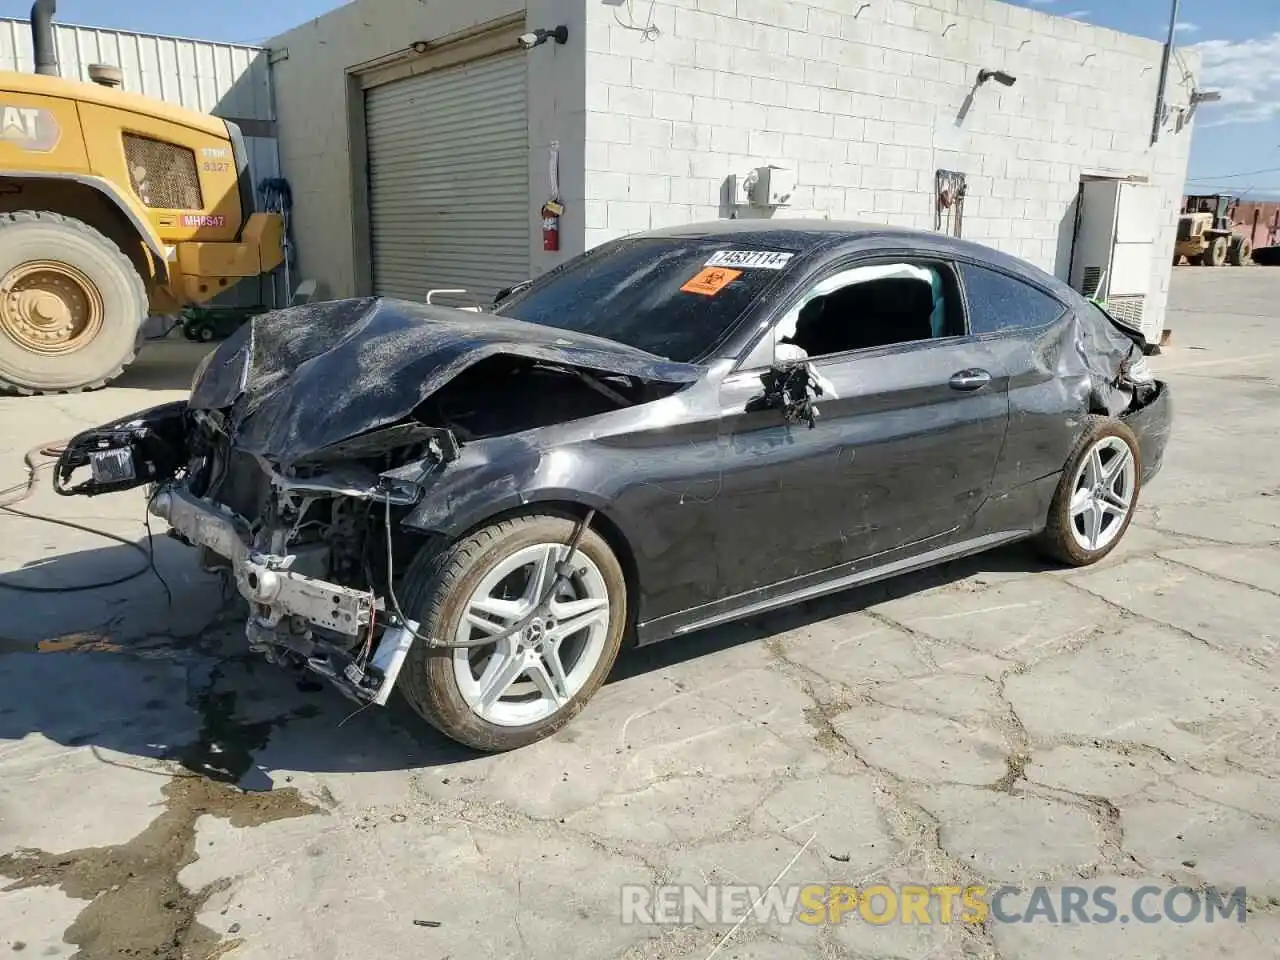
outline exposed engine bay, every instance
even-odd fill
[[[376,300],[317,305],[321,322],[301,329],[311,335],[308,351],[279,366],[286,329],[261,316],[220,347],[197,375],[190,401],[165,404],[80,434],[68,444],[56,468],[54,486],[60,494],[92,496],[149,485],[148,512],[168,522],[171,535],[200,550],[202,568],[223,574],[251,606],[246,631],[250,648],[276,662],[320,673],[357,701],[385,704],[409,646],[416,641],[451,646],[416,634],[418,624],[401,612],[394,585],[425,544],[423,534],[401,530],[406,513],[428,495],[434,476],[457,460],[464,445],[614,411],[662,397],[693,378],[682,371],[650,371],[647,355],[571,342],[486,350],[451,327],[447,310],[435,326],[417,323],[388,331],[399,350],[384,354],[396,368],[374,379],[368,332],[361,347],[359,384],[336,382],[312,366],[347,362],[339,353],[361,322],[391,326]],[[416,371],[405,374],[399,357],[415,356],[411,333],[425,334],[454,357],[471,348],[433,393]],[[80,469],[88,468],[91,479],[71,483]],[[574,363],[585,355],[593,365]]]

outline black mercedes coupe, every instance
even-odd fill
[[[983,246],[927,232],[814,221],[724,221],[626,237],[591,250],[547,274],[504,291],[480,313],[386,298],[345,299],[284,309],[252,319],[205,359],[187,400],[143,411],[74,438],[55,471],[59,493],[93,495],[148,485],[150,509],[211,568],[223,571],[247,602],[247,643],[271,660],[322,675],[357,702],[384,704],[397,685],[415,711],[450,737],[484,751],[509,750],[544,738],[569,721],[601,686],[625,642],[650,643],[1027,538],[1062,564],[1092,565],[1115,548],[1132,519],[1142,487],[1159,469],[1171,426],[1169,387],[1148,372],[1141,335],[1042,270]]]

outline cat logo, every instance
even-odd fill
[[[0,141],[13,144],[21,149],[36,152],[48,152],[56,146],[60,138],[60,129],[56,119],[50,111],[38,108],[0,105]]]

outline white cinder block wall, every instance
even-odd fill
[[[1191,131],[1165,132],[1155,149],[1150,146],[1162,44],[991,0],[661,0],[651,3],[586,0],[585,246],[589,247],[630,232],[732,215],[723,188],[727,177],[767,163],[796,169],[799,187],[792,206],[775,215],[827,216],[933,229],[937,168],[967,173],[964,236],[1018,255],[1066,279],[1079,180],[1086,175],[1147,178],[1161,190],[1163,220],[1156,248],[1146,326],[1161,330]],[[1184,51],[1172,67],[1167,91],[1171,106],[1187,106],[1198,62]],[[1003,69],[1018,78],[1012,89],[990,82],[974,91],[974,81],[980,68]],[[962,122],[956,119],[972,90],[974,97]]]

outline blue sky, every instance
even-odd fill
[[[1225,191],[1280,195],[1280,0],[1180,0],[1178,42],[1201,45],[1206,65],[1199,79],[1202,88],[1221,91],[1223,103],[1204,105],[1198,115],[1191,159],[1190,186],[1204,192]],[[60,0],[58,17],[63,21],[138,31],[189,36],[228,42],[257,43],[341,4],[336,0],[220,0],[216,3],[196,3],[189,0]],[[1013,0],[1024,6],[1162,40],[1166,36],[1172,0]],[[31,0],[0,0],[0,16],[27,17]]]

